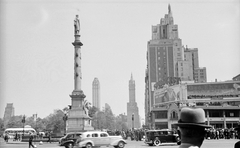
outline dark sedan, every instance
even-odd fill
[[[64,137],[60,138],[59,142],[59,146],[64,146],[66,148],[72,148],[74,145],[77,139],[80,138],[80,137],[82,133],[83,132],[69,132],[71,133],[67,133]]]
[[[179,146],[181,143],[181,141],[179,135],[168,129],[162,129],[160,130],[148,130],[146,133],[145,139],[145,143],[149,145],[150,146],[154,146],[152,145],[158,146],[162,144],[160,143],[174,143],[176,142]]]

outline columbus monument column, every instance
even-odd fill
[[[91,125],[91,119],[88,115],[89,103],[85,100],[84,102],[84,98],[86,97],[81,89],[81,82],[82,78],[81,67],[81,46],[83,46],[83,45],[80,40],[80,21],[78,17],[78,15],[76,15],[76,19],[74,21],[74,33],[75,41],[71,44],[73,44],[75,50],[74,55],[74,89],[71,95],[69,96],[72,98],[71,105],[72,106],[68,114],[68,117],[66,130],[67,132],[86,131],[93,130],[93,128]]]

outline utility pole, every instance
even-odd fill
[[[132,128],[134,131],[134,112],[132,115]]]
[[[26,116],[24,114],[22,120],[23,126],[23,130],[22,139],[24,135],[24,130],[25,120]]]

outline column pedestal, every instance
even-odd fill
[[[67,132],[81,132],[93,130],[95,129],[91,126],[91,118],[87,115],[86,115],[84,110],[83,107],[83,102],[85,97],[86,97],[83,93],[83,91],[79,90],[81,91],[73,91],[71,96],[70,94],[70,96],[72,99],[72,109],[69,111],[67,123]]]

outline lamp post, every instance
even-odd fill
[[[132,128],[134,131],[134,112],[132,115]]]
[[[67,113],[68,112],[64,112],[63,121],[64,119],[64,136],[66,133],[66,122],[68,118]]]
[[[23,127],[23,131],[22,138],[24,135],[24,128],[25,120],[26,116],[24,114],[22,119]]]

